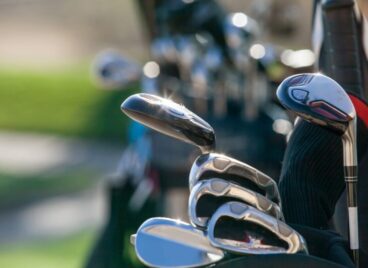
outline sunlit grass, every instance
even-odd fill
[[[93,239],[94,232],[90,231],[85,231],[85,232],[62,239],[58,240],[36,242],[19,245],[1,246],[0,249],[0,267],[19,268],[78,268],[83,267],[84,264]]]
[[[97,88],[91,81],[88,64],[67,69],[59,69],[47,71],[7,69],[0,67],[0,129],[33,132],[40,132],[82,137],[109,139],[123,142],[125,137],[125,131],[128,119],[120,112],[120,103],[137,88],[136,86],[124,91],[105,91]]]
[[[0,209],[15,206],[19,204],[29,203],[31,201],[38,200],[57,195],[68,193],[77,192],[87,188],[96,183],[96,181],[90,179],[91,172],[81,170],[66,172],[57,175],[41,176],[34,175],[32,176],[26,176],[24,175],[20,176],[4,174],[0,173]]]

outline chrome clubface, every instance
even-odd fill
[[[251,166],[225,155],[213,153],[210,153],[199,156],[192,165],[189,177],[189,185],[191,190],[198,181],[211,177],[218,177],[235,184],[245,187],[263,195],[281,207],[281,200],[276,182],[271,178],[262,172]]]
[[[240,201],[250,205],[278,219],[283,220],[284,218],[280,208],[274,203],[263,196],[240,186],[221,179],[214,178],[198,182],[191,191],[189,199],[188,210],[189,218],[193,224],[199,227],[206,227],[210,216],[223,204],[230,201]]]
[[[135,94],[127,98],[121,105],[121,110],[132,119],[141,123],[164,134],[188,143],[198,146],[204,153],[213,150],[215,147],[215,134],[213,128],[205,121],[201,118],[184,107],[170,100],[154,95],[146,94],[140,93],[142,94]]]
[[[220,249],[213,247],[209,242],[205,234],[201,231],[186,223],[166,218],[151,218],[143,223],[138,230],[136,234],[131,237],[131,241],[135,248],[136,256],[146,265],[150,267],[196,267],[205,266],[220,261],[224,256],[224,252]]]
[[[349,126],[349,123],[354,119],[356,115],[354,107],[350,99],[344,89],[336,82],[332,79],[321,74],[300,74],[286,78],[277,89],[277,96],[282,105],[291,110],[297,113],[297,115],[310,122],[327,127],[338,133],[343,134]]]
[[[211,218],[208,224],[208,237],[212,245],[219,248],[235,253],[242,254],[275,254],[286,253],[290,254],[297,253],[308,253],[306,242],[302,236],[286,224],[260,211],[242,203],[236,202],[228,202],[220,207]]]

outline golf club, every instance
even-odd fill
[[[222,154],[212,153],[200,155],[192,165],[189,177],[189,186],[191,190],[199,180],[205,179],[211,176],[215,176],[255,191],[266,196],[267,198],[276,203],[281,207],[281,200],[276,182],[271,178],[262,172],[253,167],[228,156]]]
[[[245,188],[222,179],[214,178],[210,178],[212,179],[199,181],[191,190],[188,205],[188,212],[191,222],[198,227],[206,227],[209,218],[216,210],[220,206],[226,202],[231,201],[242,201],[280,220],[284,220],[284,218],[280,208],[274,203],[263,196]]]
[[[150,218],[141,225],[136,234],[131,236],[131,242],[135,247],[136,256],[146,265],[150,267],[196,267],[209,265],[224,259],[224,252],[220,249],[213,247],[209,242],[204,232],[186,223],[176,220],[165,218]]]
[[[201,118],[184,107],[170,100],[154,95],[146,94],[140,93],[142,94],[135,94],[127,98],[121,105],[121,110],[132,119],[141,123],[146,126],[156,130],[162,133],[185,142],[192,144],[200,148],[203,153],[207,153],[211,151],[215,148],[215,134],[213,128],[205,121]]]
[[[108,50],[102,52],[97,55],[92,65],[93,76],[97,81],[99,85],[106,89],[124,89],[128,85],[138,81],[141,75],[142,70],[140,65],[134,61],[114,50]]]
[[[318,74],[300,74],[286,78],[279,86],[277,92],[277,96],[282,105],[294,112],[303,119],[312,123],[329,129],[342,136],[343,148],[343,153],[344,173],[347,191],[347,199],[349,223],[349,231],[350,245],[356,261],[358,259],[359,245],[358,218],[357,189],[357,184],[358,180],[357,173],[356,120],[356,114],[355,109],[349,97],[343,88],[334,80],[326,76]]]
[[[308,253],[306,242],[302,236],[286,224],[248,205],[238,202],[229,202],[219,207],[209,221],[208,226],[208,237],[212,245],[233,253],[244,254],[275,254],[286,253],[290,254],[299,253]]]

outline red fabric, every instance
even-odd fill
[[[355,108],[356,112],[358,116],[364,123],[367,128],[368,128],[368,106],[364,101],[353,95],[349,95],[350,98]]]

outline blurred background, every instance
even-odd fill
[[[129,95],[139,90],[138,82],[123,91],[102,90],[94,82],[91,72],[91,64],[98,53],[108,48],[113,48],[141,64],[150,59],[147,32],[138,12],[137,3],[133,0],[0,0],[0,267],[82,267],[106,218],[105,179],[115,170],[127,141],[128,118],[120,112],[120,104]],[[221,4],[229,11],[244,12],[252,17],[255,2],[264,2],[273,7],[273,16],[264,23],[263,41],[294,49],[310,48],[310,33],[312,1],[294,0],[265,0],[251,1],[223,0]]]

